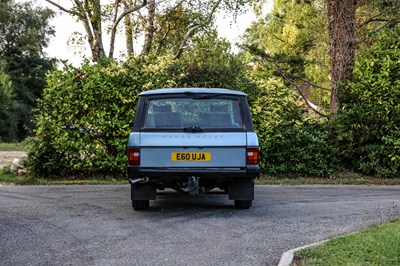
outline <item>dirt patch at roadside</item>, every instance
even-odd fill
[[[23,151],[0,151],[0,169],[4,169],[2,168],[6,165],[11,165],[14,159],[17,158],[22,158],[28,155],[27,154],[27,153]]]

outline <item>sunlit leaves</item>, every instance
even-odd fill
[[[343,109],[338,115],[337,122],[338,136],[347,135],[351,138],[340,138],[340,153],[359,170],[365,173],[388,177],[400,175],[400,81],[400,47],[400,42],[398,38],[400,27],[394,29],[388,29],[369,36],[369,42],[374,43],[370,48],[359,55],[354,72],[354,81],[348,84],[349,93],[342,95]]]

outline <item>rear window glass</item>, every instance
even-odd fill
[[[243,122],[239,106],[239,103],[237,99],[224,99],[219,97],[210,99],[192,98],[173,98],[151,99],[148,101],[144,124],[145,129],[170,129],[193,127],[198,127],[204,130],[211,129],[239,129],[243,128]]]

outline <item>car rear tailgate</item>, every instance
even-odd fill
[[[215,133],[211,132],[191,133],[163,133],[159,132],[155,133],[146,132],[141,134],[140,139],[140,147],[141,167],[157,167],[165,168],[163,167],[173,168],[188,167],[192,168],[201,167],[225,167],[229,168],[242,167],[246,167],[246,145],[247,141],[245,132],[224,132]]]

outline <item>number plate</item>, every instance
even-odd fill
[[[211,161],[211,152],[172,152],[171,155],[171,160],[174,161],[197,161],[202,162],[207,161]]]

